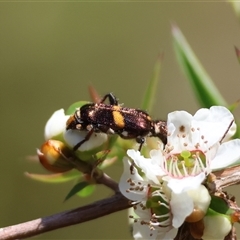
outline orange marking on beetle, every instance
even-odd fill
[[[147,118],[149,121],[153,121],[152,120],[150,116],[147,116]]]
[[[118,127],[123,128],[125,125],[124,119],[123,115],[119,112],[120,108],[120,106],[113,106],[113,118],[115,123]]]
[[[73,123],[75,122],[75,120],[74,115],[71,115],[67,121],[66,124],[68,126]]]

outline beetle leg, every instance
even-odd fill
[[[104,101],[108,98],[110,105],[118,105],[118,102],[116,98],[112,93],[107,93],[109,94],[106,94],[100,102],[101,103],[106,102]]]
[[[78,143],[73,147],[73,151],[75,151],[85,142],[89,140],[91,136],[94,132],[94,128],[92,128],[87,134],[83,140]]]
[[[136,138],[136,142],[140,144],[139,147],[138,151],[140,152],[145,141],[145,138],[141,136],[137,136]]]

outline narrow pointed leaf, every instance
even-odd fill
[[[93,193],[96,188],[96,185],[89,185],[87,186],[78,192],[77,195],[81,197],[87,197]]]
[[[208,108],[214,105],[218,105],[227,106],[226,102],[214,84],[210,77],[202,66],[192,50],[190,46],[178,27],[174,25],[172,28],[172,32],[174,43],[175,52],[177,56],[178,61],[185,74],[186,74],[191,85],[198,100],[202,107],[206,107]]]
[[[155,63],[152,77],[149,83],[148,84],[146,91],[144,95],[143,102],[141,106],[142,109],[147,110],[149,111],[147,112],[151,112],[155,98],[157,87],[158,84],[161,67],[162,57],[163,59],[163,54],[160,54],[157,59],[156,63]]]
[[[82,190],[89,185],[89,183],[85,181],[81,182],[80,182],[75,185],[74,186],[67,195],[65,199],[63,200],[65,201],[69,199],[73,196],[77,194],[78,192]]]
[[[46,174],[37,174],[25,172],[25,175],[30,178],[34,180],[35,180],[48,183],[60,183],[70,181],[78,177],[78,178],[80,177],[80,173],[79,172],[75,170],[73,170],[66,172],[62,173]]]
[[[235,0],[228,0],[229,4],[230,2],[232,6],[234,11],[238,18],[240,17],[240,2]]]

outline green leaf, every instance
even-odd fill
[[[71,115],[75,113],[73,112],[77,111],[75,110],[86,104],[90,102],[84,101],[78,101],[80,102],[76,102],[74,103],[67,109],[65,114],[67,115]]]
[[[239,106],[240,100],[236,101],[236,102],[229,106],[228,107],[229,111],[230,110],[233,114],[234,112]],[[240,138],[240,122],[237,120],[235,120],[236,124],[237,124],[237,128],[236,132],[233,137],[234,139],[236,138]]]
[[[238,101],[237,101],[232,104],[228,106],[228,109],[232,112],[233,112],[239,107],[240,101],[239,99]]]
[[[237,128],[236,132],[233,137],[235,139],[236,138],[240,138],[240,125],[239,121],[236,120]]]
[[[230,2],[234,10],[236,15],[238,16],[236,17],[240,17],[240,2],[235,0],[228,0],[229,4]]]
[[[54,183],[60,183],[69,181],[81,176],[79,172],[80,171],[73,170],[62,173],[46,174],[37,174],[25,172],[25,175],[30,178],[34,180],[41,181],[39,182]]]
[[[81,191],[88,186],[89,186],[89,182],[83,181],[84,182],[80,182],[75,185],[74,186],[67,195],[65,199],[63,200],[65,201],[69,199],[80,191]]]
[[[142,109],[148,110],[148,112],[151,112],[155,98],[157,88],[157,84],[158,84],[161,67],[161,64],[163,56],[161,53],[157,59],[156,63],[155,63],[152,77],[147,87],[146,91],[144,95],[143,102],[141,106]]]
[[[192,50],[190,46],[178,27],[174,25],[172,28],[172,32],[174,43],[174,47],[177,58],[180,65],[184,72],[187,76],[190,83],[199,102],[202,107],[206,107],[208,108],[214,105],[228,106],[226,102],[214,84],[210,77],[202,66]]]
[[[96,185],[89,185],[87,186],[78,192],[77,195],[81,197],[86,197],[92,194],[96,188]]]
[[[223,214],[225,214],[229,215],[233,213],[234,211],[231,209],[223,198],[219,197],[213,195],[212,197],[211,195],[211,201],[209,207],[211,209],[216,212]]]

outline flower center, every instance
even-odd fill
[[[148,198],[146,202],[146,206],[145,207],[151,211],[152,215],[151,220],[150,218],[151,226],[153,226],[167,227],[171,226],[171,221],[172,221],[171,217],[171,213],[169,203],[169,201],[165,194],[160,188],[154,187],[150,187],[148,193]]]
[[[136,209],[141,210],[145,212],[142,217],[137,217],[130,215],[129,217],[135,221],[133,222],[138,222],[142,225],[144,225],[148,226],[150,230],[149,235],[150,233],[149,237],[153,235],[153,231],[157,230],[159,235],[163,234],[163,235],[167,232],[172,229],[172,216],[169,199],[167,197],[163,191],[161,187],[159,187],[148,185],[146,191],[147,189],[147,200],[142,202],[140,202],[136,205],[133,207]],[[148,214],[145,214],[147,210]]]
[[[189,176],[195,176],[202,172],[206,172],[206,159],[205,155],[202,151],[198,150],[190,151],[185,150],[181,152],[182,153],[169,155],[166,160],[164,165],[165,171],[166,171],[173,177],[177,178],[181,178]]]

